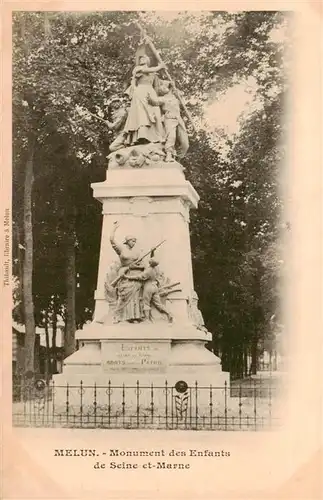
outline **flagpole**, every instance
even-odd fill
[[[171,76],[166,67],[163,67],[164,70],[168,79],[171,83],[182,106],[188,118],[195,133],[197,133],[197,130],[194,124],[192,116],[188,110],[179,92],[176,88],[175,82],[174,81]],[[143,28],[140,24],[139,22],[135,21],[136,26],[138,27],[143,38],[147,40],[147,43],[150,48],[155,56],[159,64],[164,64],[158,51],[155,47],[152,41],[148,36]]]

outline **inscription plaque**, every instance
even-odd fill
[[[102,342],[102,361],[104,371],[121,372],[145,372],[154,371],[161,372],[165,371],[166,365],[166,360],[170,350],[170,341],[118,341],[112,340]]]

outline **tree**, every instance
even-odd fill
[[[25,371],[34,372],[34,355],[35,333],[34,307],[32,291],[33,253],[32,214],[32,188],[34,177],[34,157],[36,137],[32,118],[27,111],[20,121],[20,133],[17,134],[16,140],[22,147],[17,159],[18,163],[23,163],[25,168],[24,178],[23,209],[22,215],[23,219],[24,251],[24,255],[22,275],[22,284],[24,315],[24,319],[26,331],[25,340],[25,348],[26,352],[25,363]],[[16,28],[15,35],[21,39],[20,50],[16,50],[15,55],[26,60],[30,57],[32,48],[25,17],[21,17]],[[14,105],[21,104],[29,109],[33,107],[33,95],[29,88],[23,87],[20,82],[16,82],[23,98],[19,104],[14,101]],[[19,228],[17,231],[19,241]]]
[[[87,37],[78,29],[85,26],[81,16],[58,15],[44,16],[38,13],[20,13],[15,16],[14,31],[14,93],[15,163],[16,169],[15,176],[20,184],[22,175],[26,176],[24,192],[25,201],[24,220],[25,263],[24,268],[24,299],[27,351],[26,370],[32,370],[33,362],[33,348],[35,333],[32,293],[33,255],[32,214],[32,184],[35,176],[42,180],[43,176],[34,170],[34,162],[43,157],[47,148],[56,151],[60,147],[69,147],[65,155],[70,156],[71,168],[66,169],[75,175],[75,163],[76,153],[81,156],[79,138],[75,131],[75,96],[78,85],[77,76],[79,71],[87,74],[87,85],[83,86],[84,78],[79,83],[78,97],[83,98],[82,104],[94,106],[96,88],[106,91],[104,76],[101,69],[102,79],[94,78],[94,70],[103,67],[106,34],[110,30],[109,15],[95,14],[86,18]],[[75,302],[74,249],[76,244],[73,227],[75,218],[70,216],[66,233],[67,253],[68,259],[67,272],[67,352],[73,351],[75,326]],[[93,155],[102,156],[102,150],[96,141],[97,126],[94,122],[92,127],[76,127],[83,130],[82,142],[88,147],[93,142],[92,151],[85,156],[85,164],[89,163]],[[91,48],[95,40],[100,56],[96,61],[97,67],[92,66]],[[35,143],[40,146],[38,158],[34,157]],[[110,17],[118,21],[124,14],[118,13]],[[75,207],[66,207],[68,214],[75,213]],[[67,51],[76,58],[74,65],[70,63],[74,57],[67,58]],[[20,205],[19,192],[14,202],[15,206]],[[49,35],[45,40],[42,34],[44,30]],[[70,181],[71,175],[64,175],[65,180]],[[96,28],[100,28],[98,32],[93,30],[94,22]],[[72,102],[70,95],[74,97],[71,107],[67,106]],[[27,156],[24,167],[23,154]],[[19,208],[15,214],[19,220]],[[112,39],[110,49],[114,48]],[[101,91],[99,98],[103,100]]]

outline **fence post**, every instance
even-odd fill
[[[255,430],[257,430],[257,405],[256,401],[257,397],[257,393],[256,380],[254,380],[254,388],[253,386],[254,392],[254,422]]]
[[[67,383],[66,388],[66,422],[69,423],[69,383]]]
[[[210,428],[212,431],[213,417],[213,397],[212,388],[212,384],[210,384],[209,404],[210,414]]]
[[[269,389],[269,393],[268,395],[269,399],[268,403],[269,407],[269,428],[272,428],[272,380],[270,377]]]
[[[54,424],[55,406],[55,393],[56,391],[55,382],[53,379],[52,386],[52,425],[54,428]]]
[[[242,424],[242,386],[240,381],[239,386],[239,404],[238,402],[239,410],[239,427],[241,430]]]
[[[139,380],[137,380],[136,383],[136,415],[137,427],[138,429],[140,424],[139,415],[139,404],[140,406],[139,393],[140,390],[139,385]]]
[[[166,379],[165,382],[165,428],[168,429],[168,383]]]
[[[94,399],[93,403],[94,409],[94,425],[96,426],[97,409],[97,389],[96,382],[94,382]]]
[[[111,425],[111,381],[109,378],[108,385],[108,422],[109,428]]]
[[[125,385],[123,382],[122,389],[122,418],[123,426],[124,428],[125,420]]]
[[[151,422],[153,425],[154,421],[154,392],[153,383],[151,383],[151,404],[150,402],[151,410]]]
[[[173,430],[174,426],[174,388],[172,385],[171,390],[171,427]]]
[[[192,428],[192,388],[190,385],[189,390],[189,406],[190,404],[189,412],[189,416],[190,428]]]
[[[225,395],[225,406],[224,410],[225,424],[225,430],[227,430],[227,381],[225,381],[225,385],[224,389]]]
[[[199,382],[195,381],[195,420],[196,430],[198,427],[198,383]]]

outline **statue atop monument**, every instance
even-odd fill
[[[160,106],[162,112],[164,127],[165,139],[164,148],[166,155],[165,162],[174,161],[175,157],[177,156],[181,158],[186,154],[189,146],[188,136],[185,124],[181,116],[180,103],[179,99],[175,95],[175,90],[171,82],[167,80],[162,80],[159,85],[158,95],[163,97],[156,97],[150,93],[148,96],[148,102],[154,106]]]
[[[165,66],[161,65],[155,66],[150,66],[150,58],[146,55],[142,55],[139,59],[139,64],[134,68],[130,87],[126,91],[131,98],[131,102],[126,122],[124,127],[125,141],[125,146],[131,146],[139,144],[152,143],[163,143],[165,135],[159,107],[153,105],[148,101],[148,96],[151,95],[157,99],[157,95],[154,86],[156,81],[157,73]]]
[[[130,101],[129,107],[118,112],[116,123],[112,128],[119,133],[110,146],[109,165],[113,168],[126,167],[139,168],[159,162],[172,162],[177,158],[182,158],[186,153],[189,147],[188,135],[184,121],[181,115],[181,110],[183,110],[191,122],[194,130],[192,119],[165,65],[151,40],[140,26],[142,37],[142,42],[136,52],[136,63],[132,73],[131,83],[125,92]],[[161,80],[160,74],[163,70],[168,80]],[[157,63],[152,62],[153,58]]]
[[[110,108],[111,116],[113,121],[106,120],[107,125],[109,129],[113,131],[117,134],[115,138],[111,144],[109,148],[111,152],[114,152],[121,148],[125,147],[125,136],[124,129],[125,123],[127,119],[128,114],[128,110],[124,99],[120,99],[119,97],[113,97],[110,102]]]
[[[131,83],[121,97],[117,95],[110,99],[110,110],[111,120],[106,119],[78,106],[76,110],[82,117],[91,116],[105,123],[109,130],[114,131],[116,135],[109,147],[110,153],[107,157],[109,161],[109,168],[130,168],[163,167],[165,163],[174,162],[178,158],[184,157],[189,147],[188,133],[180,111],[184,112],[194,131],[196,131],[192,118],[177,88],[151,39],[147,36],[139,24],[142,37],[141,43],[137,50],[135,66],[132,72]],[[160,74],[164,70],[167,80],[161,79]]]

